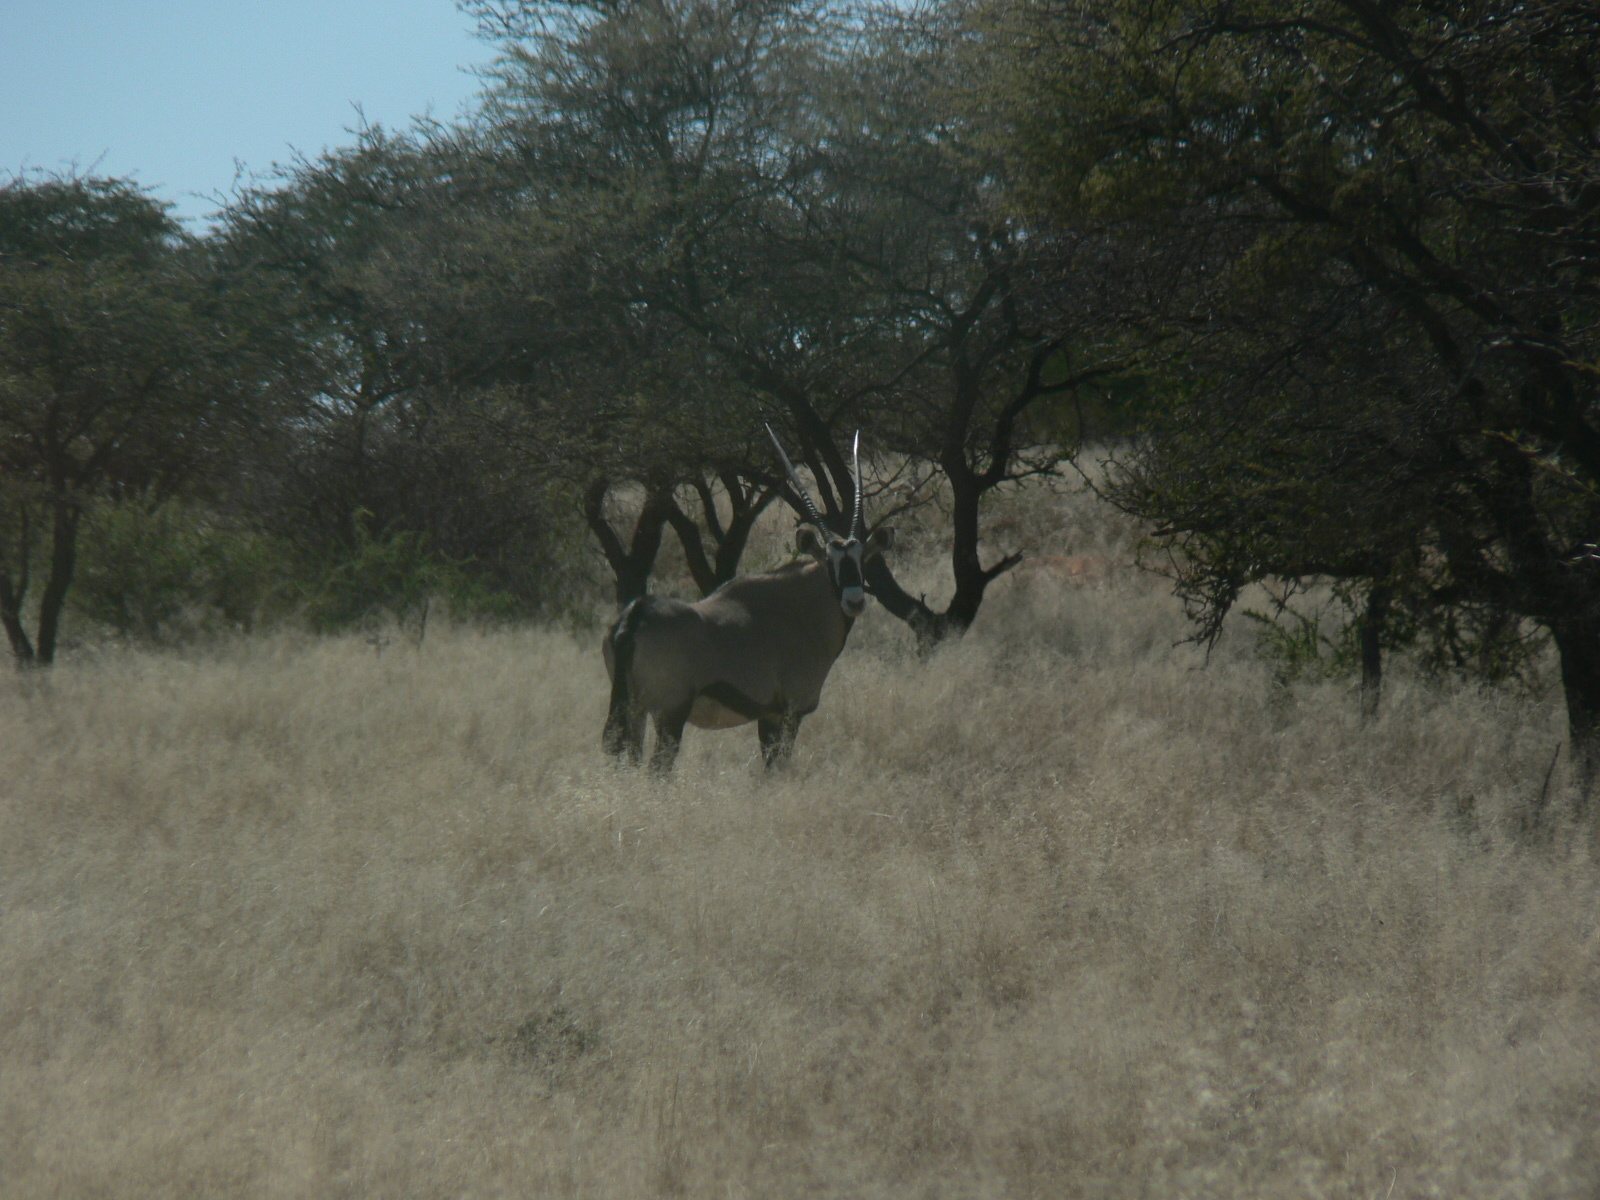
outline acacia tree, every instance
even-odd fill
[[[611,571],[617,602],[624,605],[645,591],[667,526],[678,533],[695,584],[708,593],[735,573],[754,523],[777,493],[747,473],[749,428],[759,421],[751,394],[671,324],[593,284],[576,221],[552,229],[547,213],[518,213],[485,226],[483,259],[503,263],[501,270],[485,269],[469,290],[471,307],[492,310],[471,337],[451,345],[451,376],[480,429],[515,451],[526,473],[550,482],[578,500],[582,514]]]
[[[162,206],[127,181],[86,177],[13,179],[0,187],[0,616],[17,663],[49,665],[57,652],[61,612],[75,572],[79,528],[86,506],[100,496],[161,498],[194,481],[224,449],[250,432],[263,403],[274,354],[257,354],[270,334],[242,281],[220,272],[202,247],[184,238]],[[43,569],[33,634],[25,624],[34,572]]]
[[[1600,276],[1600,167],[1592,135],[1600,120],[1594,49],[1600,42],[1600,15],[1575,0],[1398,6],[1351,0],[1256,2],[1041,0],[1004,18],[1033,54],[1011,58],[1010,87],[1030,97],[1028,111],[1015,110],[1018,148],[1031,167],[1040,201],[1059,222],[1162,222],[1185,229],[1190,247],[1216,238],[1231,245],[1228,256],[1193,255],[1210,273],[1192,281],[1164,324],[1202,364],[1174,417],[1177,435],[1150,441],[1134,472],[1171,481],[1180,470],[1221,481],[1197,508],[1166,502],[1173,489],[1133,487],[1124,497],[1202,557],[1201,522],[1231,514],[1246,541],[1279,536],[1325,487],[1355,506],[1316,527],[1347,526],[1343,550],[1393,543],[1416,546],[1414,588],[1435,606],[1478,606],[1542,625],[1558,650],[1572,745],[1586,786],[1600,769],[1600,558],[1600,376],[1594,281]],[[1275,494],[1256,493],[1247,451],[1271,447],[1280,467],[1299,460],[1303,488],[1281,469]],[[1225,571],[1210,601],[1226,604],[1234,585]],[[1321,308],[1337,317],[1320,328],[1307,316]],[[1270,307],[1274,313],[1252,323],[1234,318]]]
[[[1274,580],[1291,592],[1307,579],[1333,581],[1355,606],[1364,716],[1377,715],[1385,644],[1392,644],[1396,624],[1409,633],[1428,609],[1425,497],[1396,478],[1395,451],[1415,444],[1415,434],[1396,425],[1395,406],[1417,383],[1417,363],[1388,336],[1386,311],[1358,288],[1335,286],[1307,264],[1292,305],[1264,290],[1233,289],[1187,299],[1208,313],[1206,337],[1182,339],[1157,400],[1145,415],[1145,429],[1111,475],[1110,496],[1125,508],[1149,519],[1201,641],[1212,643],[1242,590],[1251,583]],[[1223,269],[1205,274],[1227,276],[1223,249],[1216,251]],[[1395,608],[1406,608],[1409,621],[1394,622]],[[1214,381],[1202,391],[1191,382],[1196,376]]]
[[[474,157],[451,131],[424,127],[401,136],[365,129],[355,145],[297,165],[273,186],[252,191],[230,210],[220,241],[233,262],[276,287],[284,317],[302,350],[302,368],[289,387],[297,418],[279,429],[271,449],[274,469],[247,502],[253,518],[298,543],[313,566],[359,557],[374,536],[407,539],[529,610],[560,599],[566,529],[561,481],[550,471],[531,471],[494,416],[503,408],[506,365],[542,362],[569,334],[554,322],[514,324],[500,298],[527,280],[527,271],[505,282],[499,210]]]
[[[1101,320],[1107,261],[1100,247],[1030,225],[1014,209],[1010,166],[982,115],[958,104],[971,90],[966,34],[957,9],[890,10],[878,13],[838,73],[827,125],[817,141],[821,181],[805,210],[814,256],[858,277],[869,300],[862,313],[878,333],[873,355],[892,365],[864,391],[885,446],[936,465],[950,499],[952,597],[942,612],[903,592],[881,559],[872,561],[870,585],[887,608],[911,624],[924,648],[965,631],[976,617],[988,584],[1021,560],[1016,552],[983,564],[979,544],[981,507],[989,492],[1032,476],[1050,475],[1074,448],[1062,423],[1044,435],[1043,409],[1121,375],[1129,365],[1117,336],[1108,336]]]
[[[497,249],[505,263],[505,286],[486,288],[506,327],[562,328],[573,336],[538,362],[504,357],[496,376],[522,404],[521,444],[569,474],[595,538],[612,569],[619,603],[643,591],[666,525],[677,531],[698,586],[707,591],[734,573],[753,523],[776,493],[748,453],[761,424],[758,393],[664,299],[710,274],[746,268],[722,258],[716,242],[771,186],[761,178],[779,144],[774,133],[794,108],[793,81],[815,50],[819,13],[806,5],[766,0],[754,5],[480,3],[469,6],[502,53],[486,108],[471,137],[500,218]],[[628,530],[615,528],[614,498],[628,484],[644,496]]]
[[[427,191],[427,167],[416,147],[369,129],[355,146],[291,168],[277,185],[250,190],[228,211],[219,244],[238,268],[272,284],[302,352],[302,370],[290,385],[297,418],[273,449],[280,466],[275,492],[281,503],[263,501],[258,515],[270,524],[289,524],[302,544],[340,544],[355,536],[355,515],[365,511],[381,528],[398,516],[397,499],[416,486],[413,479],[390,480],[385,461],[398,429],[411,422],[429,376],[425,354],[431,332],[397,296],[390,272],[418,235]]]
[[[697,0],[681,3],[475,5],[507,50],[490,116],[506,155],[559,186],[535,189],[540,221],[578,232],[595,297],[644,328],[657,354],[671,347],[695,387],[659,394],[638,444],[665,447],[660,429],[678,429],[677,471],[657,469],[632,543],[595,524],[615,568],[634,582],[670,519],[696,568],[698,526],[672,502],[676,489],[696,482],[707,527],[717,536],[705,486],[714,470],[730,495],[769,496],[784,484],[769,449],[749,435],[769,419],[814,477],[823,513],[841,523],[854,487],[841,447],[860,428],[869,448],[912,456],[945,475],[955,502],[951,556],[957,595],[943,613],[904,593],[882,561],[874,562],[874,593],[928,645],[969,626],[988,584],[1016,558],[983,564],[977,552],[982,496],[1026,474],[1054,469],[1054,454],[1029,455],[1025,417],[1037,402],[1103,376],[1112,366],[1102,357],[1071,363],[1063,328],[1030,280],[1035,247],[999,204],[1001,158],[980,150],[980,131],[955,117],[949,102],[952,27],[932,13],[863,15],[778,0],[753,5]],[[720,539],[721,572],[704,562],[695,574],[710,583],[732,569],[742,539]]]

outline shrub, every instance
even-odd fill
[[[125,637],[165,643],[220,627],[248,630],[282,606],[287,597],[283,585],[291,554],[282,542],[259,533],[229,526],[202,508],[174,500],[152,507],[134,503],[97,505],[86,515],[70,604],[74,612]]]
[[[370,514],[363,511],[356,515],[354,544],[345,555],[324,564],[303,587],[299,611],[314,629],[329,632],[358,625],[388,613],[399,617],[419,610],[429,599],[440,598],[458,615],[509,617],[515,609],[514,598],[479,581],[469,571],[470,562],[456,562],[432,551],[425,534],[398,528],[372,532]]]

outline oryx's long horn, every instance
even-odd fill
[[[806,490],[777,437],[768,423],[765,427],[786,469],[790,483],[805,509],[808,520],[824,533],[831,535],[831,531]]]
[[[859,451],[860,435],[858,429],[854,436],[853,451],[854,498],[850,534],[850,538],[860,538],[863,532],[863,484],[859,460]]]

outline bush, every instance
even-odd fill
[[[202,508],[173,500],[153,507],[131,503],[98,505],[87,513],[80,540],[78,564],[69,601],[72,611],[125,637],[158,642],[175,640],[220,627],[247,630],[282,607],[288,597],[283,584],[292,555],[286,545],[261,533],[229,527]]]
[[[468,563],[450,560],[431,549],[426,534],[396,529],[373,532],[369,513],[357,513],[352,546],[318,556],[273,535],[231,527],[199,506],[172,501],[153,507],[134,504],[102,505],[87,513],[70,605],[75,613],[126,638],[155,643],[175,643],[203,633],[249,629],[277,620],[298,619],[320,632],[334,632],[391,616],[402,620],[421,611],[427,601],[438,599],[459,615],[505,617],[515,612],[513,597],[476,579]]]
[[[468,572],[469,563],[452,561],[431,551],[426,534],[395,529],[372,533],[370,513],[358,512],[355,522],[355,542],[347,554],[324,565],[303,590],[299,611],[315,630],[330,632],[370,621],[387,613],[399,617],[417,611],[430,599],[442,599],[458,615],[505,617],[511,615],[516,607],[510,594],[487,587]]]

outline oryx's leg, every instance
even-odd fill
[[[792,750],[802,716],[801,714],[787,712],[779,716],[759,719],[758,724],[759,739],[765,766],[770,769],[787,759]]]
[[[646,717],[647,713],[639,712],[614,712],[609,714],[603,733],[602,744],[604,752],[623,761],[628,765],[637,766],[642,762]]]
[[[656,742],[649,765],[653,771],[664,772],[671,770],[681,746],[683,730],[692,709],[692,702],[672,711],[656,713],[654,719]]]
[[[643,763],[648,714],[643,710],[630,714],[626,727],[626,740],[625,757],[628,765],[636,767]]]

